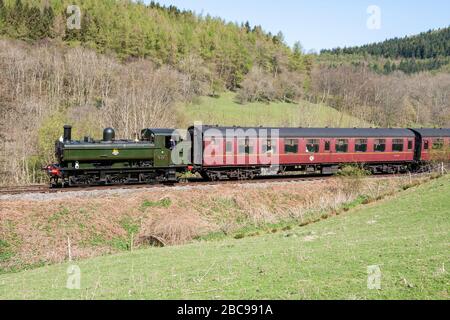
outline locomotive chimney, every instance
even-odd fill
[[[110,128],[105,128],[103,132],[103,141],[106,142],[112,142],[115,138],[115,133],[114,129]]]
[[[64,128],[64,134],[63,136],[64,142],[68,142],[71,141],[72,126],[68,125],[65,125]]]

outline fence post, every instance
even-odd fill
[[[72,260],[71,245],[71,244],[69,236],[67,237],[68,253],[68,257],[70,263]]]
[[[130,251],[133,251],[134,239],[134,233],[131,233],[131,240],[130,247]]]

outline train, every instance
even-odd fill
[[[206,126],[197,124],[185,130],[179,130],[162,128],[145,128],[135,140],[115,139],[115,129],[109,128],[104,129],[102,140],[95,140],[89,137],[79,140],[72,140],[72,127],[68,125],[64,126],[63,136],[55,143],[55,152],[56,162],[45,167],[52,187],[60,187],[131,184],[177,183],[183,174],[192,173],[212,181],[253,179],[257,177],[299,173],[310,173],[328,175],[337,173],[345,165],[358,165],[373,173],[401,173],[418,171],[429,165],[437,157],[446,162],[450,161],[450,128],[422,128],[418,129],[374,128],[291,128]]]

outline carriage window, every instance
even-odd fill
[[[427,150],[429,149],[429,142],[430,141],[426,140],[424,142],[424,149]]]
[[[272,145],[272,140],[268,139],[270,140],[267,140],[266,144],[262,145],[262,152],[265,153],[270,153],[268,152],[274,153],[276,152],[276,148]]]
[[[384,139],[376,139],[374,143],[374,151],[377,152],[385,152],[386,150],[386,140]]]
[[[410,140],[408,142],[408,150],[412,150],[413,148],[413,142],[414,141]]]
[[[444,145],[444,140],[442,139],[435,139],[433,142],[433,144],[432,149],[436,149],[438,150],[443,149]]]
[[[298,140],[296,139],[285,139],[285,153],[289,154],[293,154],[298,153]]]
[[[331,142],[329,141],[325,141],[325,151],[330,151],[331,149]]]
[[[310,139],[308,140],[307,141],[306,148],[306,152],[311,153],[318,153],[319,151],[320,141],[316,139]]]
[[[367,152],[368,140],[366,139],[356,139],[355,144],[355,151],[358,152]]]
[[[348,140],[346,139],[338,139],[336,143],[336,152],[339,153],[347,153],[348,151]]]
[[[228,141],[227,143],[226,141],[226,153],[231,154],[233,153],[233,143],[232,141]]]
[[[392,146],[392,151],[395,152],[403,152],[404,146],[404,144],[403,139],[393,139]]]
[[[245,144],[243,145],[239,145],[239,153],[242,154],[249,154],[253,153],[253,148],[250,144],[250,140],[247,136],[247,138],[245,138]]]

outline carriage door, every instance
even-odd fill
[[[323,162],[327,163],[331,163],[332,159],[332,154],[331,156],[332,150],[332,143],[331,139],[325,139],[324,141],[323,150],[323,154],[324,154],[323,158]]]

